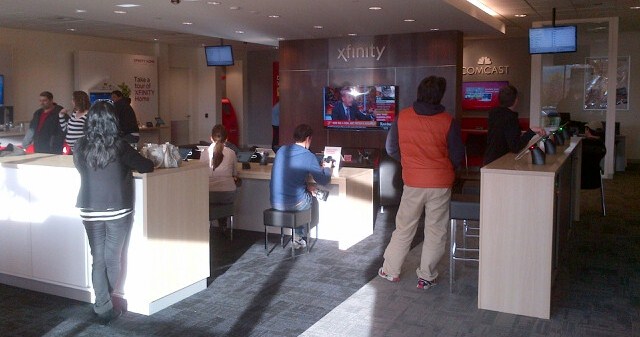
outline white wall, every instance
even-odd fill
[[[190,115],[190,141],[207,140],[212,126],[218,119],[221,94],[217,78],[221,69],[205,66],[203,47],[180,47],[159,43],[130,41],[64,34],[58,34],[35,31],[0,28],[0,74],[5,74],[5,105],[14,105],[14,118],[17,122],[30,120],[33,112],[38,108],[38,94],[46,90],[52,92],[57,103],[69,108],[74,87],[74,69],[73,54],[77,51],[89,51],[156,56],[158,63],[158,104],[159,114],[169,125],[172,119],[184,119],[184,115]],[[174,90],[170,81],[170,69],[172,68],[183,68],[189,73],[188,106],[178,111],[170,111],[171,101]],[[205,113],[209,114],[209,118],[204,118]]]
[[[640,41],[640,32],[620,32],[619,39],[618,56],[630,56],[630,73],[629,110],[616,110],[616,120],[620,123],[621,134],[626,135],[626,151],[627,159],[637,162],[640,162],[640,44],[637,42]]]
[[[144,55],[155,55],[154,45],[150,43],[106,39],[82,36],[0,28],[0,50],[6,51],[1,55],[9,54],[10,61],[0,62],[0,73],[6,74],[5,79],[6,86],[5,99],[5,105],[14,105],[14,120],[19,121],[26,121],[31,119],[32,114],[38,107],[38,94],[43,91],[51,91],[54,96],[54,101],[66,107],[71,105],[71,95],[74,89],[73,52],[83,50]]]

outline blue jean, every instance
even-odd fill
[[[111,298],[111,292],[115,289],[120,275],[121,263],[121,259],[124,243],[130,231],[133,219],[131,214],[123,218],[106,221],[83,221],[89,242],[93,259],[92,270],[92,282],[96,298],[93,311],[97,314],[102,314],[108,312],[114,307]]]
[[[309,209],[312,207],[314,198],[309,192],[305,193],[305,198],[294,205],[275,204],[271,206],[276,210],[287,211],[296,211]],[[305,227],[296,227],[295,230],[296,236],[303,237],[305,236]]]

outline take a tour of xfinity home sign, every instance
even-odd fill
[[[486,56],[482,56],[477,60],[477,65],[469,67],[462,66],[462,75],[503,75],[509,73],[509,65],[494,65],[491,59]]]
[[[363,46],[347,44],[346,46],[337,48],[337,59],[344,62],[348,62],[355,59],[369,59],[379,61],[383,54],[387,46],[378,46],[373,44],[367,46]]]

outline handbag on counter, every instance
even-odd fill
[[[176,168],[180,166],[182,161],[178,147],[167,142],[168,143],[162,144],[145,144],[141,151],[141,155],[153,161],[155,168]]]

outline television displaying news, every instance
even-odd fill
[[[462,82],[462,110],[488,110],[499,106],[499,102],[498,95],[500,88],[509,84],[507,81],[481,81],[477,82]]]
[[[347,128],[356,129],[379,128],[389,128],[395,119],[398,99],[397,95],[398,89],[396,85],[375,85],[371,86],[324,87],[324,106],[323,110],[324,118],[324,126],[328,128]]]

